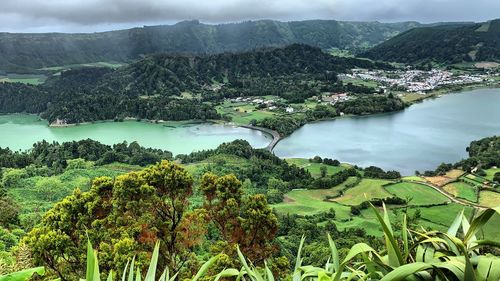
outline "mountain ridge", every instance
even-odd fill
[[[92,33],[0,33],[0,51],[3,55],[0,59],[0,72],[29,73],[45,67],[97,62],[101,61],[112,62],[129,62],[150,54],[162,53],[177,54],[210,54],[248,51],[265,47],[281,47],[295,43],[306,44],[321,48],[364,49],[384,41],[401,32],[422,25],[416,22],[386,23],[374,22],[347,22],[332,20],[316,20],[283,22],[270,20],[251,21],[213,25],[205,24],[195,20],[180,22],[174,25],[147,26],[121,30]]]
[[[500,18],[486,22],[469,24],[450,24],[435,26],[415,28],[404,32],[374,47],[361,55],[368,58],[373,59],[406,63],[427,63],[431,62],[444,63],[456,63],[478,61],[500,61]]]

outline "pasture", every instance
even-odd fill
[[[460,198],[473,202],[477,202],[477,195],[474,186],[471,185],[465,182],[460,181],[456,182],[450,183],[444,186],[443,189],[444,190],[449,193],[458,198]]]
[[[440,204],[450,201],[447,197],[430,187],[425,185],[416,183],[403,182],[385,186],[385,188],[387,191],[395,196],[400,198],[409,200],[409,205],[419,206],[424,205]]]
[[[301,168],[303,168],[310,172],[313,177],[320,177],[321,175],[321,167],[326,167],[327,171],[327,175],[332,175],[337,173],[350,167],[350,165],[348,164],[342,164],[339,166],[334,166],[328,165],[321,163],[315,163],[311,162],[310,163],[308,159],[300,158],[290,158],[285,160],[290,164],[294,164],[297,166]]]

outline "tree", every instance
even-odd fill
[[[3,228],[7,228],[11,226],[9,225],[15,225],[19,224],[19,216],[20,208],[18,204],[14,202],[11,198],[4,196],[5,197],[0,197],[0,228],[5,227]]]
[[[327,173],[327,167],[325,166],[321,166],[320,169],[321,176],[322,178],[326,177]]]
[[[82,275],[81,269],[85,259],[85,247],[88,236],[94,245],[98,245],[100,259],[104,264],[103,271],[124,268],[128,260],[135,256],[139,266],[143,265],[157,240],[161,241],[161,256],[158,264],[162,267],[167,266],[177,272],[183,269],[183,265],[192,258],[192,249],[201,242],[206,230],[206,213],[202,210],[190,210],[188,198],[192,193],[193,178],[182,168],[171,162],[164,161],[138,172],[133,172],[119,176],[115,179],[104,177],[95,179],[89,192],[76,191],[71,195],[55,205],[44,217],[40,225],[35,227],[23,240],[30,248],[36,263],[45,264],[63,280],[72,280]]]
[[[57,196],[61,194],[66,194],[66,190],[63,184],[58,178],[52,177],[46,177],[37,181],[35,185],[35,189],[40,196],[42,198],[49,201],[53,201],[57,198],[61,196]]]
[[[493,180],[494,181],[500,183],[500,172],[496,172],[494,175]]]
[[[22,169],[9,169],[3,173],[2,180],[1,182],[3,187],[7,189],[14,187],[18,184],[21,179],[25,178],[26,174],[26,172]]]
[[[259,194],[244,198],[241,188],[241,182],[233,175],[219,176],[209,173],[202,176],[201,188],[205,196],[205,207],[208,212],[210,218],[213,222],[226,242],[224,250],[229,255],[235,255],[234,246],[239,245],[241,250],[254,261],[261,262],[275,251],[272,242],[277,232],[278,222],[276,217],[267,203],[266,196]]]

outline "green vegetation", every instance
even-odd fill
[[[491,181],[495,181],[500,183],[500,177],[496,176],[499,172],[500,174],[500,168],[490,168],[485,170],[486,174],[485,178],[486,178]]]
[[[383,186],[391,182],[390,181],[377,179],[363,179],[360,183],[353,187],[346,190],[341,197],[334,199],[337,202],[348,205],[358,205],[366,201],[369,201],[373,199],[383,199],[391,196],[391,194],[385,190]]]
[[[498,205],[500,201],[500,193],[491,191],[483,190],[480,193],[479,200],[479,204],[483,206],[490,207],[494,206],[498,206]]]
[[[172,158],[167,151],[145,149],[134,143],[108,146],[89,140],[59,144],[40,142],[27,152],[13,152],[7,149],[1,149],[0,207],[0,274],[44,264],[47,277],[64,277],[70,280],[85,275],[84,267],[86,255],[84,247],[88,237],[99,251],[95,255],[101,262],[102,278],[112,272],[118,277],[133,256],[142,276],[146,275],[146,264],[159,240],[158,267],[168,267],[172,276],[176,274],[182,279],[195,276],[203,263],[217,257],[206,273],[211,278],[225,269],[242,267],[236,245],[258,268],[265,267],[264,260],[276,278],[286,278],[290,273],[290,261],[296,259],[301,236],[305,234],[310,242],[304,246],[303,263],[321,267],[328,259],[328,242],[324,238],[325,232],[333,236],[343,259],[357,243],[369,243],[376,252],[383,248],[382,231],[377,223],[378,217],[369,209],[370,203],[382,209],[387,204],[387,218],[399,220],[406,216],[407,226],[418,232],[421,228],[445,231],[461,210],[468,219],[474,214],[473,208],[449,202],[447,198],[430,187],[414,181],[423,179],[419,177],[402,178],[399,173],[374,167],[361,168],[340,163],[336,160],[317,156],[310,159],[281,159],[266,150],[254,149],[246,142],[241,140],[223,144],[216,149],[176,156],[176,163],[164,161],[157,164],[156,159]],[[486,167],[495,159],[496,137],[472,142],[469,151],[474,159]],[[492,215],[490,222],[477,234],[478,238],[498,240],[499,215]],[[478,203],[492,206],[499,201],[493,189],[483,189]],[[450,164],[443,164],[434,172],[456,178],[464,173]],[[395,226],[395,236],[400,237],[402,224]],[[471,182],[482,177],[466,174]],[[144,168],[132,163],[143,165],[156,164]],[[109,154],[121,157],[102,157]]]
[[[373,48],[362,55],[369,58],[387,61],[395,61],[405,63],[425,63],[434,62],[448,64],[476,61],[498,61],[500,58],[499,42],[500,24],[500,20],[496,19],[487,23],[438,25],[436,26],[415,28],[401,34]],[[488,26],[487,30],[483,27],[487,24]]]
[[[39,69],[78,64],[86,64],[100,62],[128,62],[153,53],[215,54],[225,52],[235,52],[248,51],[257,48],[283,46],[295,43],[307,44],[325,49],[336,47],[340,49],[358,49],[373,46],[401,32],[420,25],[415,22],[389,23],[369,22],[341,22],[333,20],[318,20],[283,22],[267,20],[214,25],[203,24],[197,21],[185,21],[172,25],[152,26],[107,32],[87,34],[63,34],[59,33],[35,34],[24,34],[2,33],[0,37],[0,48],[3,52],[0,58],[0,71],[23,73],[31,73]]]
[[[416,205],[420,206],[427,205],[432,205],[445,203],[451,201],[440,193],[432,188],[428,186],[422,184],[403,182],[401,183],[393,184],[385,186],[385,189],[389,192],[400,198],[407,199],[410,205]]]
[[[321,171],[322,167],[326,167],[326,175],[332,175],[351,167],[349,164],[341,164],[336,166],[332,165],[328,165],[323,163],[319,163],[315,162],[310,159],[296,158],[289,158],[285,160],[291,164],[293,164],[310,172],[312,176],[317,178],[321,176]]]
[[[472,186],[466,182],[458,181],[459,182],[454,182],[446,185],[442,188],[446,191],[456,197],[460,198],[473,202],[477,202],[478,198],[477,197],[476,189]]]
[[[270,266],[265,260],[263,266],[257,266],[244,255],[238,246],[236,246],[238,267],[218,269],[217,263],[225,256],[213,256],[201,266],[197,272],[190,275],[190,280],[196,281],[202,278],[210,280],[241,278],[256,281],[271,281],[277,278],[294,278],[298,280],[334,280],[345,281],[360,277],[364,280],[377,280],[385,281],[413,279],[424,275],[428,281],[441,280],[442,275],[459,280],[496,280],[500,279],[499,259],[492,255],[477,251],[476,236],[491,218],[500,213],[499,209],[488,209],[469,221],[461,211],[446,232],[437,231],[413,230],[406,214],[401,221],[401,238],[391,222],[385,207],[382,215],[372,204],[376,219],[383,230],[385,242],[382,250],[378,251],[364,242],[357,243],[350,248],[344,258],[338,248],[339,244],[334,241],[329,232],[327,236],[328,244],[325,251],[328,261],[320,261],[316,256],[312,264],[304,265],[308,247],[304,247],[305,237],[301,238],[297,249],[296,262],[292,270]],[[88,239],[87,246],[85,278],[80,280],[97,281],[101,280],[101,268],[97,253]],[[157,272],[161,261],[160,242],[156,242],[145,277],[145,281],[156,281]],[[135,257],[129,265],[130,260],[122,271],[122,279],[141,281],[143,274],[137,267]],[[42,267],[5,276],[0,276],[0,280],[25,281],[36,272],[41,275],[45,273]],[[499,248],[495,241],[481,241],[479,246],[486,249],[486,253]],[[178,272],[170,279],[171,268],[167,266],[161,275],[159,281],[175,280]],[[110,270],[107,280],[113,280],[114,272]],[[471,262],[471,254],[478,262]],[[319,262],[324,264],[319,267],[314,265]],[[361,263],[357,257],[362,257]],[[376,275],[376,279],[369,277]]]
[[[354,67],[393,68],[389,64],[378,63],[360,59],[334,57],[317,48],[296,44],[284,48],[262,49],[244,53],[228,53],[190,57],[186,56],[161,54],[149,56],[137,62],[115,69],[102,67],[71,69],[50,77],[44,84],[36,86],[13,83],[0,83],[0,113],[26,112],[39,114],[50,122],[67,123],[77,123],[100,120],[111,120],[120,121],[127,117],[154,120],[204,120],[236,117],[238,122],[248,121],[247,114],[220,116],[215,107],[225,99],[246,96],[277,96],[289,102],[302,102],[309,97],[316,96],[326,91],[333,91],[342,86],[337,83],[337,73],[346,71]],[[309,121],[333,117],[337,114],[333,108],[318,106],[304,113]],[[223,106],[218,108],[220,113],[226,113]],[[256,116],[249,121],[264,117]],[[243,111],[252,109],[242,107]]]
[[[33,85],[38,85],[44,83],[47,78],[48,77],[44,75],[32,74],[8,74],[6,75],[0,75],[0,83],[19,83]]]

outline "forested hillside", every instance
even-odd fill
[[[95,62],[125,62],[141,58],[141,56],[155,53],[212,54],[226,52],[240,52],[265,47],[275,47],[298,43],[307,44],[325,49],[334,47],[345,49],[361,49],[375,45],[399,33],[420,25],[415,22],[390,23],[368,22],[343,22],[331,20],[319,20],[284,22],[263,20],[237,23],[214,25],[203,24],[197,21],[185,21],[174,25],[154,26],[107,32],[86,34],[62,34],[58,33],[36,34],[20,34],[0,33],[0,71],[23,73],[46,67]]]
[[[31,86],[19,84],[0,83],[0,113],[26,112],[40,114],[51,122],[59,119],[66,123],[78,123],[87,121],[121,119],[128,117],[155,120],[182,120],[193,119],[204,120],[221,118],[209,102],[216,102],[226,97],[265,95],[276,95],[288,100],[299,101],[326,91],[332,91],[338,88],[336,74],[355,67],[374,68],[390,68],[390,65],[360,59],[335,57],[325,53],[321,49],[305,45],[296,44],[283,48],[273,48],[235,54],[225,54],[197,56],[152,55],[130,65],[114,70],[106,68],[86,68],[65,71],[48,79],[43,85]],[[189,97],[180,97],[184,93],[188,93]]]
[[[496,19],[485,23],[469,24],[456,24],[427,27],[420,27],[405,32],[373,48],[361,55],[374,59],[407,63],[429,62],[448,63],[458,63],[466,61],[500,61],[500,20]]]

